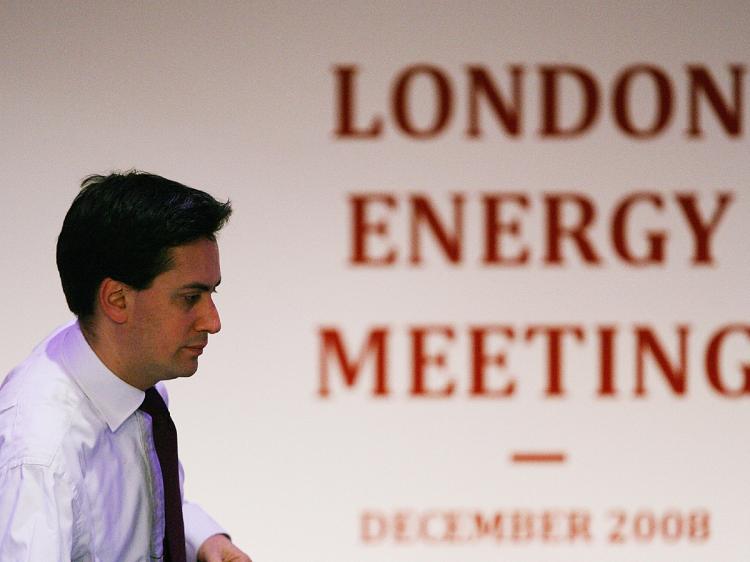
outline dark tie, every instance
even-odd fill
[[[164,492],[165,525],[164,556],[164,562],[186,562],[185,539],[182,512],[182,503],[179,486],[179,479],[176,429],[167,407],[158,391],[152,387],[147,389],[145,397],[140,409],[147,413],[151,416],[153,437],[154,443],[161,468]]]

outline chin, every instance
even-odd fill
[[[178,373],[177,377],[185,378],[193,376],[197,371],[197,364],[191,368],[184,370],[179,374]]]
[[[170,375],[161,380],[170,380],[180,378],[185,378],[190,377],[196,373],[198,365],[196,364],[188,367],[188,366],[178,369],[171,369]]]

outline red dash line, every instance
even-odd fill
[[[564,453],[556,452],[552,453],[540,452],[520,452],[512,454],[511,461],[514,463],[562,463],[566,461],[566,456]]]

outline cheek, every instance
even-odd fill
[[[169,348],[173,351],[187,344],[191,343],[190,339],[192,328],[194,322],[192,315],[183,313],[179,315],[175,314],[168,318],[165,318],[161,323],[157,336],[163,345]]]
[[[169,320],[168,316],[155,311],[142,319],[140,333],[140,337],[142,348],[149,351],[151,355],[156,355],[163,356],[166,354],[174,353],[175,342],[178,338],[175,328]]]
[[[144,301],[137,311],[136,318],[141,338],[141,344],[153,354],[159,355],[163,358],[173,355],[183,346],[190,343],[191,331],[197,318],[197,313],[192,310],[186,310],[177,303],[173,302],[166,302]]]

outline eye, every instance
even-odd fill
[[[199,294],[192,294],[184,295],[183,298],[186,304],[190,307],[194,305],[200,300],[201,294],[197,293]]]

